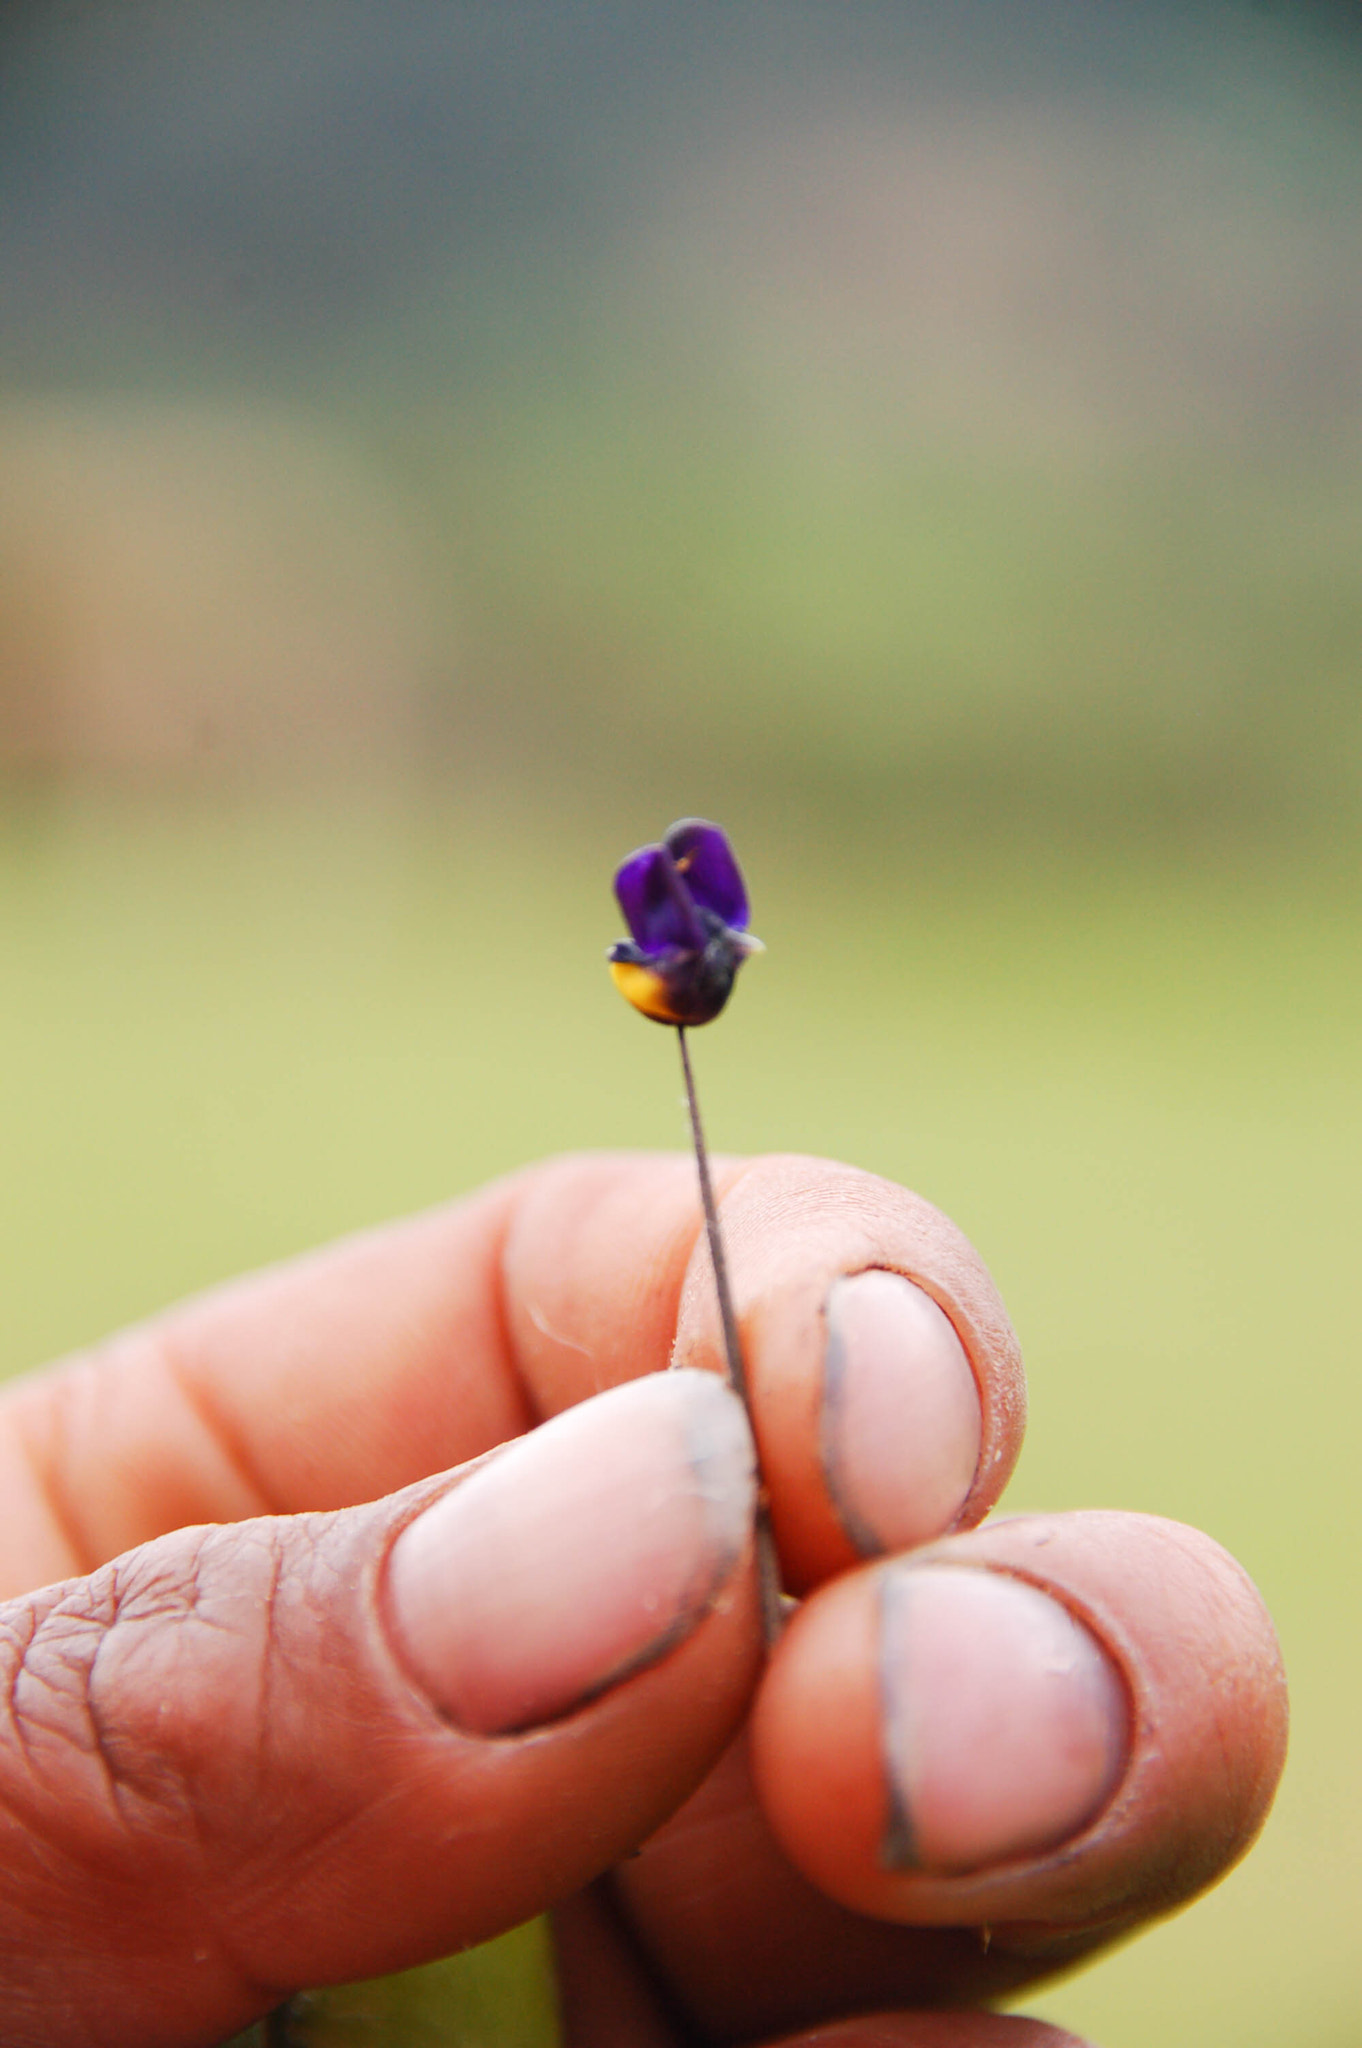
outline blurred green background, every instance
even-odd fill
[[[1362,39],[1346,9],[1067,4],[764,6],[129,5],[11,7],[0,24],[0,1243],[0,1365],[17,1371],[188,1290],[567,1146],[685,1143],[672,1051],[617,1001],[602,971],[614,861],[684,811],[720,816],[739,842],[768,952],[697,1056],[716,1145],[832,1152],[909,1182],[954,1214],[984,1250],[1021,1331],[1033,1384],[1033,1431],[1007,1505],[1142,1507],[1203,1524],[1246,1561],[1279,1618],[1296,1708],[1289,1775],[1260,1849],[1203,1905],[1025,2005],[1115,2048],[1342,2048],[1362,2023],[1354,1934],[1362,1904],[1357,1311],[1362,1231]]]

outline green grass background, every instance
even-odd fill
[[[1353,1466],[1362,1407],[1357,1340],[1362,1196],[1362,889],[1352,861],[1254,842],[1181,857],[1167,846],[1117,853],[848,826],[838,833],[768,809],[737,830],[768,955],[749,969],[731,1013],[696,1046],[715,1146],[831,1152],[911,1183],[951,1212],[983,1248],[1020,1330],[1032,1375],[1033,1427],[1007,1506],[1146,1508],[1205,1525],[1245,1561],[1277,1614],[1294,1694],[1293,1754],[1261,1847],[1206,1903],[1026,2004],[1113,2048],[1343,2048],[1359,2024],[1356,1928],[1362,1905],[1362,1776],[1356,1745],[1362,1521]],[[607,877],[620,852],[667,821],[620,804],[573,818],[513,800],[191,803],[27,794],[0,809],[0,1365],[16,1372],[217,1278],[456,1192],[539,1154],[573,1146],[681,1146],[686,1136],[672,1049],[613,996],[600,957],[616,930]]]

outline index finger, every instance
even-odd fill
[[[547,1162],[441,1210],[372,1232],[199,1298],[10,1390],[0,1408],[0,1460],[15,1507],[0,1579],[9,1592],[67,1576],[186,1523],[352,1506],[479,1455],[565,1406],[674,1361],[722,1367],[718,1322],[691,1160],[675,1156],[589,1155]],[[978,1520],[999,1493],[1019,1447],[1023,1410],[1020,1359],[999,1300],[978,1254],[932,1205],[880,1178],[815,1158],[777,1157],[718,1164],[721,1203],[761,1451],[788,1576],[806,1585],[877,1546],[853,1496],[868,1489],[887,1542],[900,1543],[914,1503],[894,1504],[897,1471],[865,1439],[892,1441],[894,1400],[913,1414],[960,1416],[951,1347],[977,1392],[973,1469],[946,1513],[932,1487],[930,1442],[917,1463],[905,1452],[902,1491],[930,1500],[923,1536]],[[829,1302],[838,1283],[869,1272],[889,1276],[841,1300],[852,1335],[852,1369],[830,1370]]]

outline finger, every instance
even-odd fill
[[[863,1557],[924,1542],[952,1527],[972,1526],[994,1505],[1016,1461],[1025,1425],[1025,1383],[1017,1341],[987,1269],[965,1236],[931,1204],[879,1176],[793,1156],[754,1161],[735,1181],[722,1209],[755,1411],[755,1425],[786,1582],[799,1592]],[[681,1302],[674,1356],[682,1362],[721,1364],[720,1328],[706,1248],[698,1243],[690,1259]]]
[[[1085,2048],[1078,2037],[1042,2022],[983,2012],[932,2013],[875,2015],[817,2029],[815,2034],[787,2035],[779,2048],[849,2048]]]
[[[594,1891],[578,1895],[553,1914],[563,2028],[570,2048],[673,2048],[693,2036],[675,2021],[608,1903]],[[885,2011],[782,2036],[781,2048],[884,2048],[1084,2048],[1073,2035],[1040,2022],[977,2011],[906,2013]]]
[[[734,1731],[756,1672],[756,1614],[750,1526],[755,1493],[753,1447],[739,1403],[709,1374],[658,1375],[585,1404],[471,1469],[355,1510],[176,1532],[82,1579],[0,1610],[9,1717],[0,1730],[0,1990],[7,2044],[155,2044],[224,2037],[297,1987],[387,1972],[476,1941],[536,1913],[625,1853],[693,1788]]]
[[[578,1893],[555,1909],[552,1923],[560,2020],[568,2048],[680,2048],[684,2037],[669,2014],[636,1949],[598,1888]]]
[[[11,1392],[0,1409],[0,1460],[21,1503],[2,1562],[12,1589],[72,1573],[187,1522],[348,1506],[465,1460],[597,1391],[677,1361],[721,1368],[718,1326],[692,1161],[628,1155],[573,1158],[535,1169],[454,1207],[361,1238],[210,1295]],[[957,1230],[926,1203],[878,1178],[814,1159],[772,1159],[722,1166],[723,1208],[762,1453],[788,1577],[801,1587],[877,1548],[901,1547],[978,1519],[1000,1490],[1019,1446],[1024,1401],[1018,1352],[986,1270]]]
[[[1217,1877],[1250,1842],[1280,1773],[1286,1705],[1272,1628],[1252,1587],[1216,1543],[1173,1524],[1128,1515],[1004,1521],[885,1568],[853,1574],[813,1595],[779,1646],[759,1696],[752,1736],[740,1738],[692,1797],[607,1884],[673,2008],[706,2038],[754,2038],[835,2019],[858,2007],[919,2007],[996,1999],[1079,1959]],[[885,1707],[906,1711],[923,1747],[910,1800],[890,1782],[906,1745],[885,1723]],[[900,1856],[907,1816],[917,1820],[924,1869],[886,1868],[885,1836]],[[909,1584],[908,1604],[885,1639],[885,1582]],[[939,1870],[987,1854],[986,1828],[995,1830],[995,1862],[961,1876]]]
[[[752,1737],[740,1737],[692,1798],[607,1883],[628,1927],[674,2007],[704,2036],[749,2039],[837,2018],[859,2006],[894,2008],[993,2000],[1069,1964],[1212,1881],[1247,1846],[1272,1796],[1285,1736],[1285,1698],[1272,1628],[1248,1580],[1210,1540],[1170,1523],[1114,1514],[1007,1521],[874,1571],[860,1571],[815,1594],[782,1640],[758,1698]],[[908,1820],[916,1820],[921,1869],[886,1868],[885,1840],[900,1859]],[[906,1711],[920,1756],[884,1720]],[[914,1779],[910,1799],[891,1782],[906,1763]],[[909,1597],[884,1597],[888,1581],[907,1583]],[[984,1867],[950,1875],[983,1853]]]
[[[1096,1513],[1006,1520],[822,1590],[795,1621],[761,1692],[753,1723],[754,1778],[783,1849],[820,1890],[860,1912],[919,1926],[988,1926],[994,1951],[1043,1962],[1179,1904],[1219,1876],[1247,1848],[1266,1814],[1284,1760],[1285,1688],[1272,1626],[1249,1579],[1208,1537],[1157,1518]]]
[[[1077,2036],[1047,2024],[1023,2018],[975,2011],[971,2012],[873,2015],[818,2029],[814,2034],[787,2035],[779,2048],[850,2048],[1085,2048]]]

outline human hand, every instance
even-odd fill
[[[1023,1405],[1016,1347],[985,1271],[956,1230],[925,1204],[873,1176],[803,1158],[722,1164],[725,1224],[767,1483],[787,1581],[807,1597],[763,1673],[751,1544],[751,1447],[734,1397],[687,1367],[718,1368],[718,1334],[689,1161],[625,1156],[555,1161],[469,1200],[213,1294],[7,1393],[0,1409],[4,1654],[10,1710],[0,1730],[0,2004],[10,2045],[215,2043],[298,1987],[376,1975],[479,1941],[556,1903],[562,1989],[573,2048],[819,2031],[845,2048],[1042,2048],[1054,2030],[969,2009],[1074,1961],[1210,1883],[1252,1840],[1281,1770],[1286,1705],[1272,1630],[1251,1584],[1209,1539],[1167,1522],[1115,1513],[1021,1518],[978,1529],[1019,1449]]]

